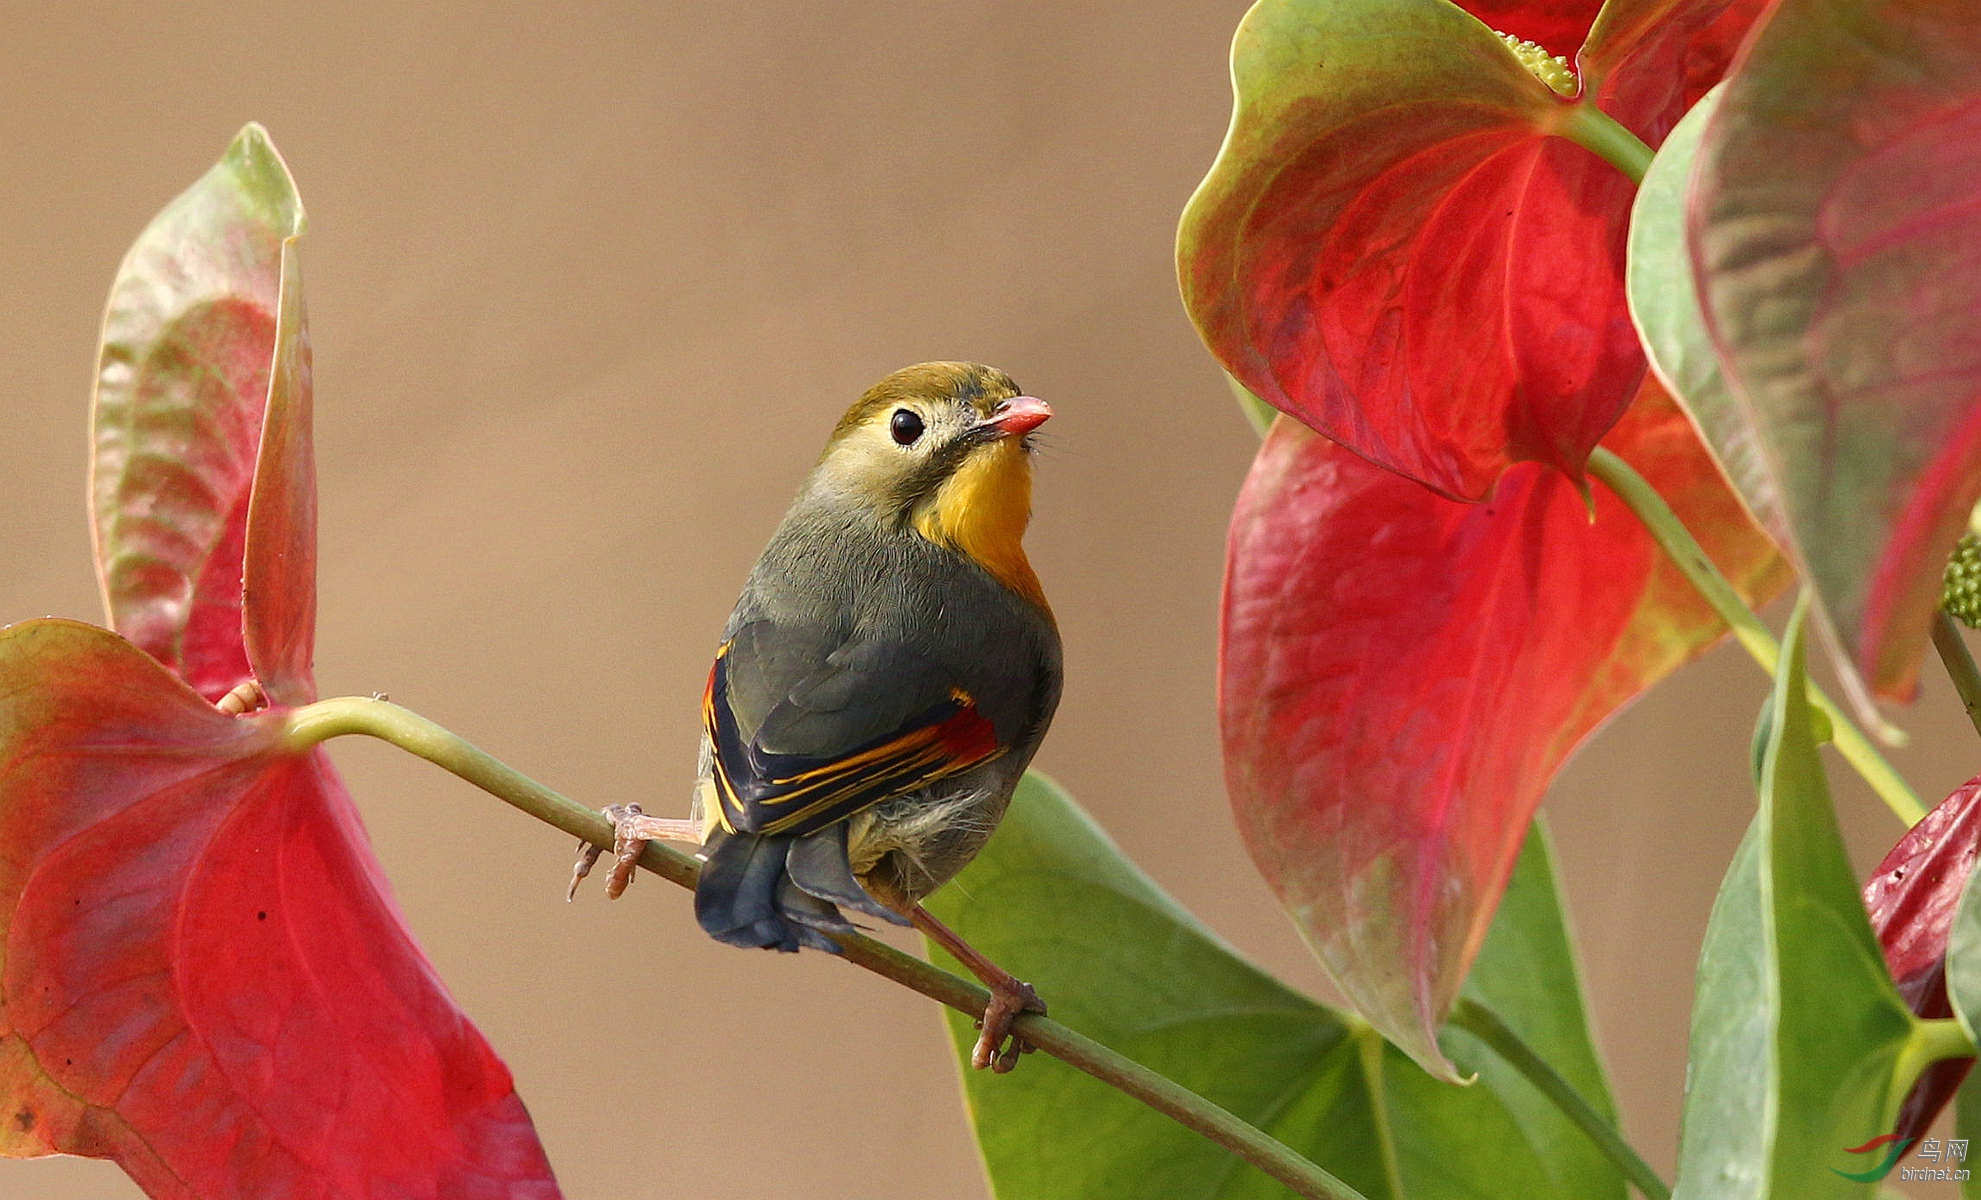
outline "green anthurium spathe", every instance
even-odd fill
[[[1678,1200],[1756,1200],[1792,1196],[1802,1200],[1870,1196],[1878,1164],[1854,1160],[1850,1151],[1884,1136],[1920,1067],[1921,1029],[1890,980],[1849,864],[1818,756],[1805,673],[1806,600],[1790,623],[1779,672],[1760,732],[1759,810],[1721,886],[1702,946],[1693,1018],[1677,1192]]]
[[[1026,778],[990,847],[929,906],[979,948],[1033,981],[1059,1018],[1233,1111],[1351,1184],[1372,1200],[1452,1200],[1483,1195],[1621,1200],[1624,1185],[1616,1169],[1524,1079],[1466,1032],[1447,1029],[1445,1051],[1477,1082],[1459,1087],[1432,1079],[1360,1019],[1313,1002],[1247,962],[1142,874],[1062,791],[1036,773]],[[1064,1065],[1036,1055],[1009,1077],[965,1071],[965,1089],[994,1190],[1007,1200],[1063,1200],[1126,1196],[1267,1197],[1286,1193],[1263,1175],[1235,1166],[1227,1152]],[[1536,826],[1466,994],[1495,1010],[1602,1114],[1609,1114],[1607,1087],[1591,1041],[1543,827]],[[951,1025],[965,1063],[976,1034],[960,1016]]]
[[[1634,203],[1627,252],[1626,283],[1630,309],[1654,372],[1691,419],[1726,478],[1756,522],[1781,541],[1784,521],[1778,489],[1762,456],[1754,430],[1728,388],[1699,307],[1685,241],[1685,196],[1700,138],[1722,92],[1718,89],[1704,97],[1675,127],[1654,158]]]

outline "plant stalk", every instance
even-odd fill
[[[1468,997],[1461,997],[1448,1016],[1448,1024],[1461,1028],[1478,1038],[1536,1087],[1558,1110],[1581,1130],[1647,1200],[1670,1200],[1671,1189],[1623,1138],[1610,1119],[1597,1112],[1581,1094],[1488,1007]]]
[[[1737,641],[1764,670],[1773,675],[1780,658],[1780,644],[1715,565],[1658,492],[1624,460],[1605,447],[1597,447],[1588,461],[1589,472],[1619,496],[1703,597],[1729,625]],[[1877,749],[1869,737],[1822,690],[1811,684],[1808,690],[1810,704],[1830,720],[1835,747],[1895,815],[1910,828],[1926,813],[1919,797]]]
[[[1943,1060],[1975,1057],[1976,1048],[1957,1018],[1950,1018],[1915,1019],[1910,1035],[1901,1049],[1898,1061],[1894,1067],[1892,1079],[1896,1095],[1902,1097],[1909,1092],[1924,1072],[1934,1064]]]
[[[287,713],[286,742],[298,752],[337,735],[362,734],[384,740],[432,763],[542,821],[594,845],[611,847],[614,832],[602,815],[526,777],[448,729],[386,700],[346,697],[320,701]],[[1027,1043],[1137,1100],[1232,1152],[1300,1195],[1315,1200],[1367,1200],[1358,1191],[1238,1116],[1170,1079],[1043,1015],[1029,1013],[1019,1016],[1013,1028]],[[968,1015],[980,1018],[990,998],[985,988],[872,938],[856,934],[836,939],[846,960]],[[696,859],[656,842],[649,843],[637,865],[691,890],[701,870]]]
[[[1641,184],[1654,155],[1653,150],[1634,134],[1596,106],[1592,101],[1585,100],[1568,107],[1565,119],[1556,132],[1609,162],[1637,184]]]
[[[1981,675],[1956,623],[1943,609],[1935,612],[1932,630],[1932,641],[1977,733],[1981,733]]]
[[[1276,409],[1254,393],[1235,377],[1227,372],[1225,378],[1229,389],[1238,403],[1242,412],[1257,435],[1263,438],[1268,434],[1273,423],[1279,414]]]

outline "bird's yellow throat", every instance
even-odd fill
[[[1031,473],[1027,453],[1017,438],[1007,438],[975,450],[914,514],[914,527],[924,538],[970,557],[1005,586],[1050,616],[1050,610],[1038,579],[1024,551],[1022,541],[1031,512]]]

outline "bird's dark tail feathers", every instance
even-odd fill
[[[840,948],[827,936],[855,933],[839,905],[905,926],[908,920],[870,898],[852,874],[848,860],[845,825],[839,824],[803,837],[729,834],[717,828],[704,844],[705,861],[696,890],[695,905],[698,922],[714,939],[732,945],[794,952],[804,945],[838,954]]]

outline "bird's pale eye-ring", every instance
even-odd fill
[[[899,445],[906,446],[914,444],[924,434],[925,424],[920,415],[909,409],[903,408],[895,410],[890,421],[890,433],[894,441]]]

